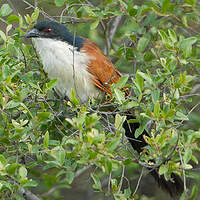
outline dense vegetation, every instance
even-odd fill
[[[199,168],[200,132],[199,108],[200,84],[200,3],[195,0],[172,1],[166,0],[135,1],[131,0],[115,0],[91,1],[85,0],[25,1],[21,0],[25,7],[29,8],[29,14],[18,12],[17,4],[11,1],[1,2],[0,11],[1,28],[0,33],[0,166],[0,199],[69,199],[69,190],[74,180],[83,187],[89,181],[93,185],[87,187],[103,194],[84,198],[88,199],[114,199],[119,200],[138,199],[160,199],[161,191],[152,190],[158,186],[150,184],[143,184],[142,190],[140,186],[148,173],[143,166],[147,166],[159,169],[159,173],[169,180],[172,172],[178,174],[183,177],[185,191],[180,199],[198,199],[200,180]],[[124,75],[117,84],[111,86],[113,94],[112,98],[108,97],[107,103],[92,99],[87,104],[81,105],[74,91],[71,92],[71,100],[59,99],[53,89],[56,84],[56,80],[49,80],[43,70],[39,59],[32,45],[22,37],[35,23],[39,19],[53,19],[68,25],[71,32],[94,40],[115,65]],[[138,137],[145,128],[149,133],[149,137],[144,137],[148,144],[140,155],[133,151],[124,136],[124,130],[122,126],[125,119],[124,112],[134,108],[136,117],[141,125],[134,134]],[[121,88],[129,87],[132,94],[127,100]],[[84,173],[88,174],[85,182],[80,178]],[[170,199],[166,194],[162,194],[164,199]],[[84,199],[83,196],[76,199]],[[146,193],[142,191],[152,191]]]

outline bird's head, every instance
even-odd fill
[[[30,38],[45,38],[58,40],[66,42],[79,48],[81,47],[83,42],[84,42],[84,39],[79,37],[75,37],[68,31],[67,27],[57,22],[53,21],[40,21],[42,22],[38,22],[25,36],[25,37]]]

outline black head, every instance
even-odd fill
[[[78,37],[73,37],[75,36],[71,34],[65,26],[57,22],[53,21],[40,21],[42,22],[38,22],[25,36],[25,37],[30,38],[49,38],[66,42],[70,44],[71,45],[73,45],[79,49],[82,47],[84,41],[86,41],[82,38]]]

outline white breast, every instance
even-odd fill
[[[56,78],[58,82],[56,88],[63,96],[67,95],[70,99],[70,94],[72,87],[76,92],[77,96],[80,98],[81,102],[85,102],[91,97],[98,97],[101,93],[93,84],[91,80],[92,75],[87,71],[87,66],[91,59],[95,59],[89,57],[83,52],[78,51],[70,45],[68,43],[56,40],[44,38],[33,38],[34,45],[41,58],[43,65],[44,70],[48,75],[49,78],[52,79]]]

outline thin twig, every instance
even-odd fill
[[[132,196],[134,196],[136,193],[139,187],[143,174],[144,167],[143,166],[138,180],[137,183],[135,190],[136,191],[134,191]]]

